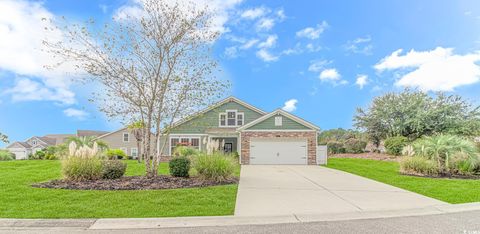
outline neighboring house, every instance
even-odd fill
[[[96,140],[100,140],[104,142],[112,149],[119,149],[123,150],[126,154],[126,155],[131,157],[133,158],[137,158],[139,153],[139,149],[137,147],[137,142],[134,135],[130,129],[126,128],[123,128],[116,131],[104,134],[96,138]]]
[[[66,142],[69,137],[89,137],[93,136],[93,137],[101,135],[108,133],[108,132],[103,131],[81,130],[77,130],[77,134],[48,134],[44,136],[40,137],[38,136],[34,136],[30,138],[23,142],[14,142],[5,148],[15,155],[15,158],[19,160],[28,159],[28,155],[34,154],[38,151],[48,147],[49,146],[54,146],[59,145]]]
[[[320,129],[316,126],[292,114],[280,109],[267,113],[234,97],[229,97],[209,107],[202,111],[177,122],[172,128],[168,136],[166,146],[163,151],[163,155],[170,156],[177,145],[186,145],[204,151],[209,143],[214,140],[221,143],[220,149],[228,153],[239,152],[241,164],[304,164],[312,165],[317,164],[317,135]]]

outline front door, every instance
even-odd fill
[[[233,144],[231,143],[225,143],[224,146],[224,152],[227,153],[231,153],[233,148]]]

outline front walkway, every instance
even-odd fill
[[[309,214],[327,214],[357,212],[417,209],[429,207],[446,203],[395,187],[341,171],[318,166],[288,166],[244,165],[242,167],[237,197],[235,216],[267,216]]]

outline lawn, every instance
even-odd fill
[[[396,162],[390,162],[364,159],[342,158],[329,158],[327,167],[344,171],[398,187],[407,190],[414,192],[446,202],[455,204],[459,203],[480,202],[480,180],[450,179],[444,178],[440,179],[434,178],[426,178],[411,176],[407,176],[399,174],[399,164]]]
[[[61,168],[60,161],[48,161],[0,161],[0,218],[88,218],[149,217],[201,216],[226,215],[232,215],[234,211],[237,191],[237,185],[230,185],[201,188],[162,190],[110,191],[88,191],[32,188],[30,184],[61,178]],[[127,175],[141,175],[143,171],[143,164],[139,164],[135,161],[128,161]],[[161,164],[160,173],[164,174],[168,173],[168,163]]]

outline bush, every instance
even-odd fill
[[[403,148],[408,144],[408,138],[403,136],[394,136],[396,137],[391,137],[387,138],[384,142],[384,144],[387,154],[389,154],[397,156],[401,155],[402,153]]]
[[[185,156],[178,156],[180,157],[175,157],[170,161],[169,166],[170,170],[170,174],[175,177],[189,177],[190,164],[191,164],[189,159]]]
[[[435,135],[437,136],[425,137],[417,140],[412,144],[415,156],[419,156],[432,161],[435,162],[442,173],[457,173],[460,166],[460,171],[469,168],[470,173],[474,173],[478,168],[480,159],[474,143],[471,141],[461,137],[453,135]]]
[[[198,150],[195,149],[190,147],[184,146],[178,146],[174,148],[173,156],[191,156],[196,155],[198,154]]]
[[[105,153],[107,157],[109,160],[116,159],[120,159],[127,158],[127,156],[125,152],[123,150],[119,149],[108,149]]]
[[[194,161],[194,168],[197,172],[200,177],[207,180],[211,180],[219,182],[224,181],[232,177],[235,167],[236,163],[232,157],[225,156],[224,154],[218,153],[211,154],[213,155],[202,154],[196,157]]]
[[[336,141],[330,141],[326,143],[328,144],[327,145],[328,151],[331,154],[336,154],[345,153],[346,151],[346,150],[343,143]]]
[[[45,151],[43,150],[39,150],[37,151],[33,154],[29,154],[29,159],[32,160],[43,160],[45,157]]]
[[[62,161],[62,173],[65,179],[75,181],[96,180],[102,178],[102,162],[99,158],[93,157],[89,158],[75,157],[70,157]]]
[[[105,179],[118,179],[120,178],[125,174],[127,166],[124,162],[116,160],[107,160],[102,162],[102,178]]]
[[[349,138],[351,139],[346,140],[344,144],[345,150],[348,153],[363,153],[368,142],[354,138]]]
[[[404,157],[400,162],[400,172],[407,174],[415,174],[426,175],[435,176],[439,174],[439,169],[435,162],[432,161],[421,157],[415,156],[413,157]]]
[[[15,157],[15,155],[7,150],[0,150],[0,161],[6,161],[13,160]]]

